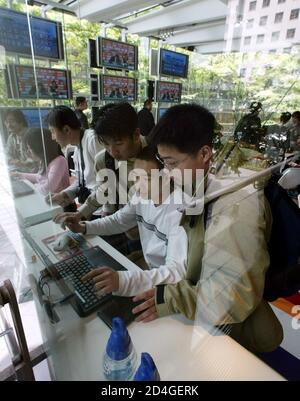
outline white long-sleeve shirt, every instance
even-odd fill
[[[84,174],[85,186],[91,190],[95,189],[96,183],[96,177],[94,169],[95,158],[96,154],[100,152],[104,148],[100,143],[94,130],[89,129],[84,131],[84,134],[81,141],[84,163]],[[82,185],[81,159],[80,149],[79,144],[75,150],[73,155],[73,159],[75,168],[76,176],[76,181],[70,186],[64,190],[70,197],[74,199],[77,195],[80,182]]]
[[[150,289],[159,284],[168,283],[177,283],[185,277],[187,261],[187,249],[188,245],[187,236],[184,229],[179,225],[182,214],[177,210],[179,205],[174,203],[174,198],[178,200],[177,196],[183,193],[179,190],[175,190],[161,205],[155,206],[152,200],[146,201],[135,195],[127,205],[112,215],[86,223],[86,234],[103,235],[112,235],[127,231],[137,225],[139,230],[143,253],[150,270],[124,271],[118,272],[119,278],[119,290],[114,294],[124,296],[133,296],[142,292]]]

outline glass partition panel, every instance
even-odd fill
[[[110,114],[99,109],[109,103],[129,102],[138,113],[148,98],[153,99],[151,111],[157,122],[175,102],[200,104],[209,109],[216,117],[211,168],[222,187],[231,174],[235,182],[282,160],[285,154],[298,149],[297,129],[290,114],[298,109],[300,89],[298,79],[299,63],[298,0],[293,0],[293,8],[288,2],[216,1],[215,18],[167,28],[150,23],[134,29],[131,24],[140,18],[144,21],[153,14],[155,18],[189,2],[171,2],[128,13],[121,9],[119,15],[111,10],[104,22],[99,23],[99,14],[91,16],[86,10],[84,0],[71,4],[29,5],[27,1],[0,1],[0,240],[0,280],[11,278],[20,304],[34,300],[37,313],[35,330],[41,355],[47,354],[52,380],[106,380],[101,360],[111,331],[111,317],[122,313],[130,324],[133,320],[131,299],[112,298],[112,294],[96,295],[91,281],[84,285],[81,279],[91,268],[108,266],[116,270],[135,270],[140,261],[141,248],[136,240],[111,230],[110,235],[88,235],[83,220],[94,220],[107,216],[117,209],[116,201],[113,208],[100,202],[98,195],[104,192],[99,182],[99,153],[103,169],[120,170],[124,160],[132,163],[145,141],[139,141],[122,158],[109,142],[103,141],[100,122]],[[228,337],[223,350],[223,337],[230,332],[227,319],[221,332],[214,327],[222,324],[220,315],[209,326],[194,304],[195,313],[158,319],[148,324],[133,322],[129,330],[139,358],[142,351],[149,351],[157,362],[162,379],[227,378],[226,364],[230,358],[223,352],[221,368],[211,369],[207,350],[222,352],[225,348],[250,360],[242,373],[232,359],[230,378],[253,377],[278,377]],[[222,248],[225,243],[212,237],[208,247],[217,248],[219,265],[239,258]],[[260,182],[255,182],[254,191],[231,203],[238,205],[256,199]],[[151,236],[147,244],[157,237],[167,243],[163,234],[150,222]],[[180,345],[185,349],[179,356],[180,363],[167,360]],[[192,285],[192,305],[198,297],[204,310],[207,305]],[[221,313],[233,305],[217,300],[224,308],[216,312]],[[103,63],[103,47],[105,42],[109,60]],[[130,98],[125,83],[131,81],[133,94]],[[130,68],[125,54],[129,47],[132,58]],[[108,77],[108,88],[104,91],[103,76]],[[163,283],[177,284],[169,276]],[[154,92],[162,82],[161,96]],[[162,254],[160,243],[154,253]],[[204,285],[203,293],[212,294]],[[212,215],[216,224],[220,216]],[[205,368],[198,363],[205,359]],[[174,163],[180,166],[186,159]],[[194,277],[203,278],[199,271]]]

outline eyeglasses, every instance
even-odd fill
[[[159,154],[156,154],[156,159],[167,168],[169,169],[173,169],[177,167],[182,163],[187,160],[189,156],[179,161],[174,161],[170,162],[166,161],[165,160],[161,158]]]

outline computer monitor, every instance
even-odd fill
[[[22,108],[21,110],[25,117],[28,124],[28,127],[33,128],[37,128],[41,126],[41,122],[43,128],[48,128],[48,123],[46,122],[46,118],[51,108]]]
[[[46,117],[51,109],[52,108],[33,108],[29,107],[24,108],[14,107],[0,107],[0,131],[2,134],[5,143],[9,135],[6,127],[4,122],[6,113],[10,110],[14,110],[17,109],[22,111],[27,122],[29,128],[40,127],[40,114],[41,116],[42,124],[43,128],[48,128],[48,124],[46,122]]]
[[[98,40],[98,65],[114,69],[123,69],[132,71],[137,70],[138,66],[138,53],[137,46],[127,43],[105,38],[99,37]]]
[[[28,55],[32,56],[32,52],[30,40],[30,31],[31,30],[32,39],[35,57],[41,57],[49,59],[64,59],[64,55],[62,29],[61,23],[37,17],[30,16],[30,30],[29,30],[27,14],[4,8],[0,8],[0,44],[5,48],[6,52]]]
[[[188,72],[188,63],[189,59],[188,55],[181,53],[176,52],[165,49],[160,49],[160,75],[173,76],[183,78],[187,78]]]
[[[8,65],[8,75],[12,97],[23,99],[30,98],[35,99],[38,97],[41,99],[68,99],[72,98],[71,73],[69,70],[36,67],[35,72],[36,70],[36,78],[35,76],[33,67],[24,65]],[[36,82],[38,86],[38,90],[37,91]],[[8,93],[10,95],[9,90]]]
[[[157,111],[157,121],[159,121],[159,120],[165,113],[168,109],[169,108],[158,108]]]
[[[125,101],[129,102],[132,101],[136,101],[137,97],[137,80],[133,78],[129,77],[118,76],[106,75],[101,75],[101,99],[108,101]]]
[[[182,85],[179,83],[164,81],[157,81],[156,90],[156,100],[157,102],[166,103],[180,103],[181,99],[181,95]]]

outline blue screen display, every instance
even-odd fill
[[[161,49],[161,57],[160,62],[161,70],[161,74],[185,78],[187,77],[188,69],[188,57],[187,55],[171,51],[165,49]]]
[[[22,13],[16,12],[12,10],[0,8],[0,44],[5,48],[7,52],[12,52],[20,54],[26,54],[31,55],[30,39],[27,15]],[[46,20],[34,17],[30,17],[31,28],[34,51],[35,56],[57,59],[60,58],[57,22]]]
[[[25,117],[28,124],[28,127],[32,128],[36,128],[40,127],[40,116],[39,112],[41,113],[41,117],[42,123],[43,128],[48,128],[48,124],[45,122],[45,118],[48,114],[50,110],[50,108],[45,109],[31,108],[23,108],[25,109],[21,109],[21,110]]]
[[[158,111],[158,120],[163,116],[168,109],[166,108],[159,108]]]

